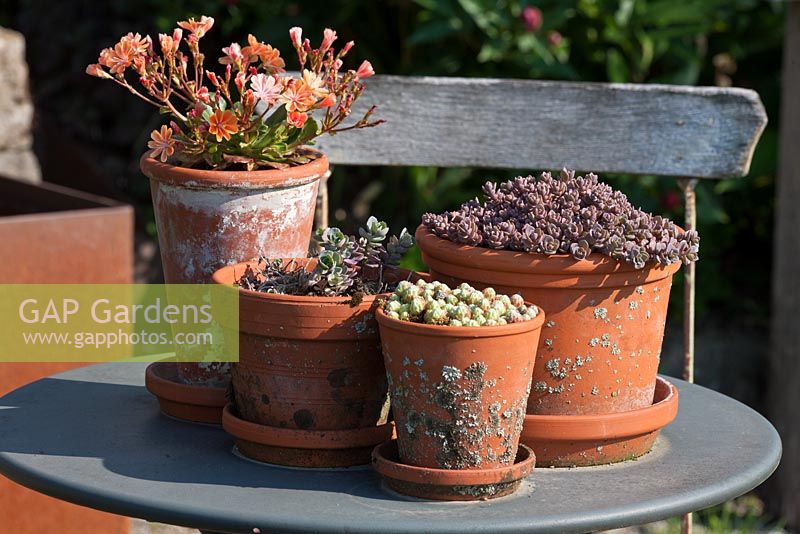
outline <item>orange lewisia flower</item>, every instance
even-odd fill
[[[316,99],[310,87],[302,79],[290,79],[285,89],[279,98],[279,102],[285,105],[287,112],[294,112],[296,111],[303,112],[307,110],[316,103]]]
[[[248,45],[242,49],[243,55],[251,62],[255,62],[258,58],[268,68],[274,72],[282,72],[286,62],[280,56],[280,51],[265,43],[258,41],[256,37],[251,34],[248,37]]]
[[[172,138],[173,130],[165,125],[162,125],[160,130],[154,130],[151,134],[151,139],[148,143],[148,147],[152,149],[149,156],[153,158],[157,158],[160,156],[161,162],[166,162],[167,158],[174,153],[174,141]]]
[[[189,31],[198,38],[202,37],[210,30],[214,23],[214,19],[212,17],[202,16],[199,22],[193,18],[189,18],[188,21],[184,21],[178,22],[178,26]]]
[[[223,111],[218,109],[210,116],[208,121],[209,125],[208,129],[209,133],[216,136],[217,143],[223,140],[230,140],[232,134],[238,133],[238,128],[236,116],[229,110],[225,110]]]

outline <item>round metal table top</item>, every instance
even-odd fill
[[[144,365],[115,363],[82,368],[34,382],[0,398],[0,472],[16,482],[60,499],[111,512],[159,522],[224,532],[404,532],[581,532],[644,523],[708,507],[752,490],[775,470],[781,455],[781,441],[771,424],[749,407],[713,391],[670,378],[680,389],[680,408],[676,420],[662,432],[652,452],[638,460],[610,466],[570,469],[536,469],[515,494],[491,501],[466,503],[422,501],[403,497],[384,489],[379,476],[366,467],[343,470],[312,471],[259,465],[233,454],[232,440],[220,427],[179,422],[160,415],[157,402],[143,387]]]

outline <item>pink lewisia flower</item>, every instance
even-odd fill
[[[527,32],[533,32],[537,31],[541,28],[543,21],[543,16],[541,11],[539,8],[532,6],[526,6],[522,11],[521,18]]]
[[[329,28],[325,28],[323,35],[323,40],[320,49],[323,52],[327,51],[331,47],[333,43],[337,38],[337,33],[333,30]]]
[[[374,75],[375,73],[372,66],[370,62],[365,60],[361,64],[356,72],[356,76],[359,78],[367,78]]]
[[[153,158],[160,158],[161,162],[166,162],[168,158],[173,155],[175,142],[172,138],[173,130],[165,125],[162,125],[160,130],[153,130],[151,133],[151,139],[148,143],[148,147],[153,150],[148,155]]]
[[[189,18],[188,21],[184,21],[178,22],[178,26],[192,33],[197,38],[201,38],[210,30],[214,23],[214,19],[212,17],[202,16],[199,22],[193,18]]]
[[[176,43],[172,36],[165,34],[159,34],[159,41],[161,46],[162,52],[166,55],[170,55],[174,52],[176,47]]]
[[[222,52],[226,55],[219,59],[220,64],[240,64],[244,58],[240,45],[236,43],[232,43],[229,47],[222,48]]]
[[[562,35],[557,31],[552,31],[548,33],[548,43],[553,46],[557,46],[561,43],[562,39]]]
[[[292,27],[289,31],[289,36],[290,34],[291,41],[296,48],[298,48],[301,46],[302,34],[302,28],[298,27]]]
[[[100,78],[110,78],[111,76],[104,70],[100,64],[91,64],[86,67],[86,73],[93,76]]]
[[[282,83],[275,77],[260,73],[251,78],[250,86],[256,97],[269,105],[273,104],[279,98],[282,88]]]
[[[301,112],[289,112],[287,115],[287,122],[293,126],[297,128],[302,128],[306,122],[308,118],[307,113]]]
[[[328,90],[325,86],[325,81],[321,76],[304,68],[302,79],[316,97],[322,97],[328,94]]]

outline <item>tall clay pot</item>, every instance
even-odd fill
[[[379,308],[377,315],[385,364],[390,381],[392,407],[397,429],[397,446],[400,463],[427,468],[456,470],[495,469],[514,464],[525,415],[537,345],[544,320],[544,313],[529,321],[499,326],[481,327],[456,327],[422,324],[390,318]]]
[[[639,270],[600,254],[592,254],[583,261],[564,255],[546,255],[488,249],[457,244],[436,236],[421,225],[416,232],[417,243],[433,279],[453,284],[465,281],[479,288],[492,286],[500,293],[518,293],[544,310],[547,316],[540,341],[531,394],[527,409],[530,415],[582,415],[624,412],[650,406],[653,402],[672,277],[681,265],[655,266]]]
[[[266,257],[306,257],[313,223],[319,179],[328,171],[328,159],[318,152],[318,158],[306,164],[285,169],[245,171],[190,169],[164,163],[144,155],[140,161],[141,170],[150,180],[151,190],[165,279],[166,283],[208,283],[215,270],[224,265]],[[178,365],[180,378],[186,382],[207,385],[224,385],[229,379],[229,364],[215,363],[183,363]]]
[[[327,467],[368,463],[372,447],[391,436],[388,392],[375,315],[378,295],[364,296],[356,305],[352,297],[327,297],[272,294],[240,289],[240,359],[231,369],[236,412],[223,416],[223,426],[237,437],[237,443],[244,454],[268,462],[310,467]],[[243,275],[248,262],[222,268],[212,276],[215,283],[231,285]],[[240,433],[243,426],[232,417],[260,425],[261,444]],[[294,260],[310,269],[314,264],[314,259]],[[395,276],[408,277],[408,271],[398,271]]]

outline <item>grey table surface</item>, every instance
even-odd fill
[[[676,420],[663,431],[652,452],[636,461],[610,466],[575,469],[536,469],[516,494],[492,501],[471,503],[428,502],[404,498],[385,490],[378,476],[368,468],[314,471],[265,466],[244,459],[232,453],[232,439],[219,427],[178,422],[159,414],[157,402],[143,387],[144,364],[110,363],[74,370],[29,384],[0,399],[0,472],[16,482],[59,499],[110,512],[159,522],[224,532],[349,532],[583,532],[643,523],[705,508],[745,493],[765,480],[775,470],[781,455],[781,441],[771,424],[747,406],[710,390],[670,378],[680,388],[680,409]]]

